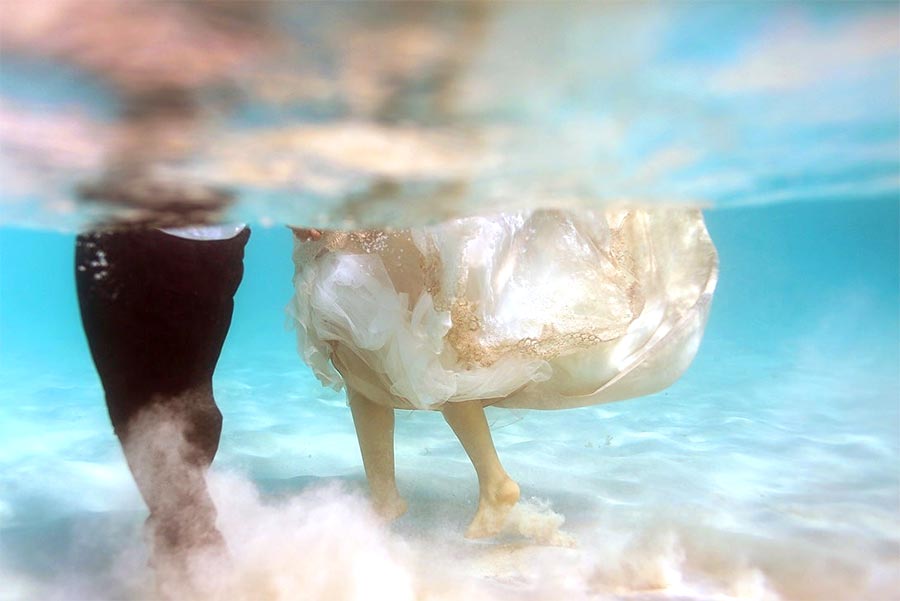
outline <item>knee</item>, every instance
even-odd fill
[[[116,432],[130,461],[132,456],[142,457],[148,453],[152,454],[163,448],[178,455],[180,462],[205,469],[211,464],[217,451],[223,424],[223,416],[216,404],[209,386],[202,386],[179,394],[169,395],[156,395],[139,409],[122,416],[114,415],[112,421]]]
[[[189,450],[187,459],[190,462],[203,467],[208,467],[212,462],[218,449],[223,423],[223,415],[217,406],[211,393],[210,393],[187,408],[183,419],[185,437]]]

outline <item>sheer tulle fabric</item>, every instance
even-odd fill
[[[693,359],[701,339],[717,277],[717,256],[699,211],[683,209],[633,209],[599,212],[537,211],[458,220],[431,227],[397,231],[327,232],[316,241],[295,240],[295,295],[287,309],[297,329],[299,352],[323,384],[338,389],[345,384],[377,402],[401,408],[437,409],[446,402],[478,399],[501,406],[546,409],[574,407],[644,395],[663,389],[679,377]]]

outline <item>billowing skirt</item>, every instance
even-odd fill
[[[699,210],[675,208],[631,208],[596,212],[536,211],[461,219],[434,226],[400,230],[330,231],[313,241],[295,237],[295,294],[287,309],[297,330],[299,352],[324,385],[339,389],[344,385],[376,402],[405,409],[438,409],[446,402],[474,400],[505,407],[560,409],[613,401],[657,392],[674,382],[691,363],[701,340],[717,278],[717,255]]]

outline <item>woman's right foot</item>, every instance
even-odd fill
[[[518,484],[507,476],[496,485],[490,486],[480,490],[479,505],[475,516],[467,529],[466,538],[474,539],[495,536],[503,529],[507,516],[520,498],[520,490]]]

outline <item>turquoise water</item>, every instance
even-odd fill
[[[137,128],[145,176],[234,190],[237,200],[222,217],[253,224],[231,329],[215,377],[215,393],[226,422],[209,482],[233,561],[228,574],[211,572],[208,580],[228,582],[221,599],[641,599],[874,600],[899,598],[900,574],[900,158],[900,35],[896,3],[565,3],[500,3],[479,11],[438,4],[274,3],[259,30],[232,29],[226,38],[173,3],[148,3],[136,13],[96,0],[81,21],[81,3],[6,3],[0,26],[0,585],[0,599],[149,599],[155,596],[142,530],[146,513],[113,433],[81,327],[74,287],[74,233],[108,209],[77,202],[73,187],[109,175],[134,124],[121,116],[142,74],[164,91],[168,76],[195,97],[197,111]],[[460,445],[438,414],[403,411],[397,420],[397,471],[410,512],[390,526],[378,522],[365,502],[365,480],[350,413],[341,395],[323,389],[296,355],[283,308],[291,295],[291,234],[279,224],[403,225],[470,213],[538,205],[593,207],[626,200],[702,204],[722,269],[705,338],[693,365],[678,383],[655,396],[555,413],[488,409],[498,453],[524,495],[500,538],[476,543],[462,538],[478,497],[475,475]],[[140,36],[166,30],[166,53]],[[193,69],[207,60],[211,82],[191,80]]]
[[[655,396],[576,410],[553,412],[490,411],[498,453],[528,500],[500,541],[472,544],[461,537],[476,500],[476,479],[459,444],[436,413],[402,413],[398,420],[397,460],[400,489],[410,500],[410,512],[390,527],[377,524],[362,502],[364,476],[348,411],[341,396],[322,389],[295,354],[292,333],[286,329],[283,307],[291,292],[290,235],[282,228],[255,227],[247,252],[245,278],[236,300],[234,322],[216,374],[216,395],[226,420],[212,479],[223,529],[245,579],[245,597],[381,593],[403,598],[493,598],[888,599],[900,586],[900,432],[898,202],[885,200],[796,203],[707,211],[708,228],[721,253],[721,276],[708,329],[695,364],[675,386]],[[140,534],[145,512],[113,435],[78,320],[73,277],[73,235],[0,228],[0,521],[0,572],[4,599],[152,597]]]

